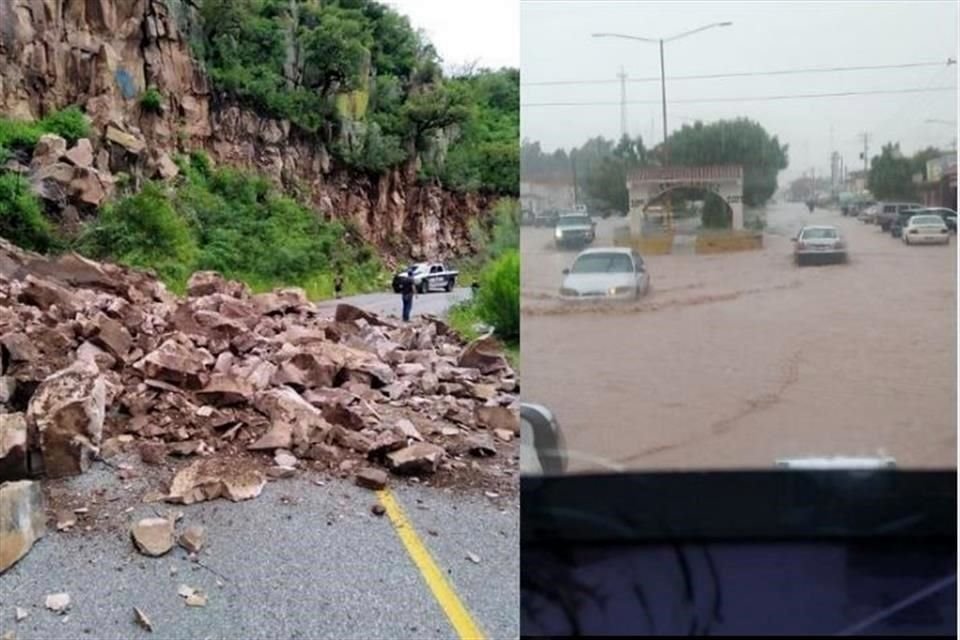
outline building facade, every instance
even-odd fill
[[[576,194],[571,178],[555,178],[541,177],[536,179],[522,180],[520,186],[520,196],[521,206],[524,210],[536,213],[551,210],[572,210],[576,203]]]

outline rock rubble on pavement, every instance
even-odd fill
[[[59,478],[84,474],[96,459],[110,460],[121,481],[139,477],[147,467],[171,475],[162,497],[153,489],[143,500],[187,504],[220,498],[237,501],[259,497],[268,479],[287,478],[311,469],[356,476],[357,485],[379,490],[388,484],[388,473],[422,478],[443,470],[454,475],[482,469],[474,459],[490,458],[488,473],[495,477],[515,472],[515,445],[508,444],[519,432],[517,378],[496,341],[488,337],[467,344],[440,320],[427,316],[405,324],[341,303],[332,318],[322,316],[300,289],[289,288],[253,295],[248,287],[211,272],[197,272],[189,279],[186,298],[174,296],[153,275],[68,254],[51,259],[21,250],[0,238],[0,483],[0,508],[0,573],[14,563],[44,534],[45,506],[37,477]],[[39,147],[46,150],[36,171],[71,173],[89,169],[89,149],[82,142],[70,150],[51,137]],[[138,522],[130,532],[138,549],[149,555],[162,555],[174,544],[172,522]],[[76,526],[76,517],[68,513],[57,520],[64,530]]]

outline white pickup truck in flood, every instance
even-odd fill
[[[414,269],[413,279],[416,290],[421,293],[426,293],[432,291],[451,291],[455,287],[458,271],[449,269],[442,263],[417,263],[410,266]],[[395,274],[393,278],[392,286],[395,293],[399,293],[401,280],[408,275],[409,267]]]

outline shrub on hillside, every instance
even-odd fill
[[[266,178],[238,170],[214,167],[204,153],[197,152],[177,159],[183,178],[176,189],[168,192],[156,183],[148,183],[144,190],[105,208],[98,221],[92,224],[80,240],[80,249],[98,258],[107,258],[138,267],[155,269],[174,290],[181,291],[192,270],[217,270],[228,278],[244,281],[257,291],[285,285],[303,286],[314,297],[331,295],[333,274],[339,267],[351,292],[377,288],[382,268],[372,251],[354,231],[340,223],[326,221],[314,211],[277,192]]]
[[[11,149],[19,149],[32,150],[44,133],[51,133],[62,136],[71,143],[82,137],[86,137],[89,133],[89,121],[87,117],[79,108],[74,106],[52,114],[38,121],[26,121],[0,117],[0,147],[5,147]]]
[[[142,109],[146,112],[158,114],[162,113],[163,109],[163,98],[161,93],[156,88],[151,87],[142,94],[139,101]]]
[[[28,184],[13,173],[0,174],[0,236],[23,248],[39,252],[47,252],[59,247],[59,243],[54,233],[53,226],[44,215],[40,201],[31,191]]]
[[[511,248],[486,268],[482,274],[477,299],[477,313],[483,321],[495,327],[496,334],[506,341],[513,342],[519,339],[520,319],[520,283],[519,252]]]
[[[101,259],[110,258],[132,266],[154,269],[167,283],[175,286],[185,281],[195,268],[199,251],[196,240],[186,219],[175,209],[171,200],[160,185],[148,182],[142,191],[105,207],[97,219],[85,232],[79,241],[81,251]]]
[[[64,138],[71,144],[76,142],[79,138],[88,137],[90,132],[90,123],[88,118],[79,107],[73,106],[51,114],[40,121],[40,127],[44,132],[58,135]]]

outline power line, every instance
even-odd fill
[[[762,76],[787,75],[810,73],[829,73],[855,71],[877,70],[940,66],[956,64],[956,60],[949,58],[944,62],[924,62],[882,65],[867,65],[843,67],[820,67],[778,70],[695,75],[679,76],[673,76],[666,78],[670,80],[688,80]],[[521,82],[521,86],[546,86],[612,84],[621,81],[618,79],[605,80],[569,80],[547,81]],[[655,77],[632,78],[626,81],[633,83],[658,82],[662,79],[659,76]]]
[[[752,96],[729,98],[713,98],[672,100],[671,104],[688,103],[686,104],[701,103],[730,102],[764,101],[856,96],[864,95],[899,94],[945,91],[956,91],[956,87],[929,87],[927,88],[913,88],[894,90],[878,90],[807,94],[796,94],[765,96]],[[607,101],[603,102],[561,102],[521,103],[521,108],[528,107],[581,106],[608,106],[621,105],[620,101],[614,102]],[[658,100],[646,100],[644,101],[627,101],[627,104],[660,104]]]

